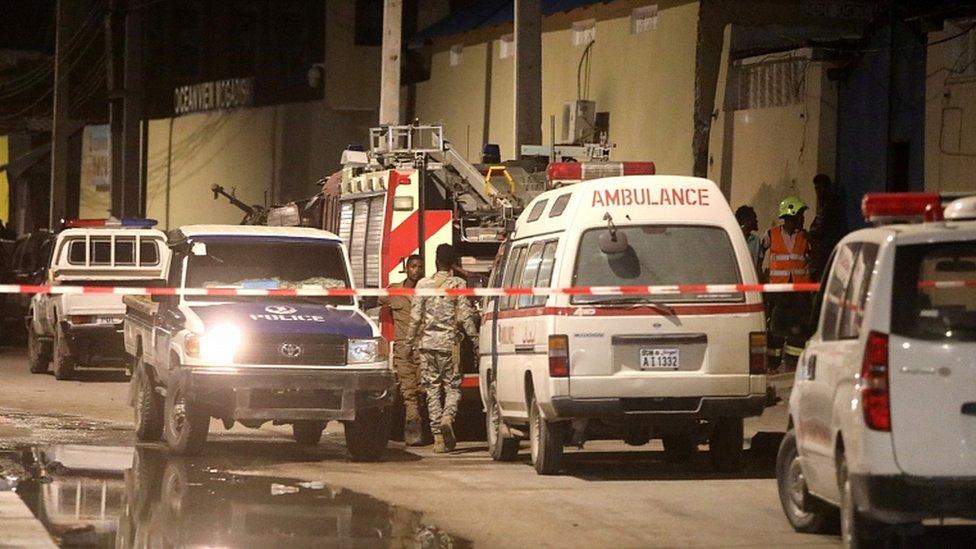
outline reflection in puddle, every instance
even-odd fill
[[[471,545],[423,522],[421,513],[393,506],[372,497],[315,482],[234,475],[193,460],[170,456],[156,448],[108,447],[63,445],[27,450],[15,456],[26,468],[27,478],[18,481],[17,492],[61,545],[88,545],[114,547],[176,547],[189,546],[262,547],[285,543],[287,547],[350,547],[384,545],[398,547],[463,547]]]

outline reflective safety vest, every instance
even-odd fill
[[[792,249],[788,248],[783,233],[782,225],[769,230],[770,239],[769,258],[769,283],[810,282],[808,255],[808,244],[806,231],[800,230],[795,234]]]

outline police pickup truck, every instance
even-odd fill
[[[164,233],[152,228],[156,222],[150,219],[74,219],[66,222],[65,229],[57,235],[47,268],[48,282],[55,286],[115,287],[152,285],[160,283],[169,259]],[[55,377],[60,380],[72,378],[77,366],[122,365],[125,355],[122,340],[122,326],[125,309],[121,295],[98,291],[87,293],[39,293],[32,296],[27,319],[28,331],[28,360],[31,373],[46,373],[53,358]]]
[[[328,232],[307,228],[252,226],[194,225],[170,232],[169,246],[173,253],[167,285],[178,288],[206,288],[206,295],[153,295],[151,299],[126,296],[125,349],[135,363],[130,392],[138,439],[145,441],[163,439],[174,453],[192,455],[202,451],[212,417],[220,419],[228,430],[236,421],[255,429],[267,422],[292,425],[295,440],[302,445],[317,445],[328,420],[343,421],[348,450],[353,460],[378,460],[385,451],[389,430],[389,407],[395,395],[395,378],[388,359],[388,343],[379,334],[379,328],[359,310],[354,296],[268,296],[266,290],[350,288],[349,266],[340,238]]]

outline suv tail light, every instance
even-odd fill
[[[568,336],[564,335],[550,335],[548,339],[548,349],[549,371],[551,377],[569,377],[569,353]]]
[[[888,335],[876,332],[870,332],[867,338],[861,373],[861,402],[866,425],[872,430],[885,431],[891,431],[890,401],[888,367]]]
[[[749,373],[752,375],[762,375],[767,373],[767,334],[764,332],[751,332],[749,335]]]

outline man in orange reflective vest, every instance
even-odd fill
[[[770,229],[763,238],[763,247],[767,250],[768,270],[767,280],[771,283],[802,283],[811,281],[810,274],[809,245],[807,233],[804,229],[804,216],[807,206],[798,196],[788,196],[779,204],[779,214],[782,224]],[[809,314],[809,300],[807,294],[796,292],[768,294],[764,297],[769,305],[768,357],[770,370],[775,371],[782,368],[786,370],[793,369],[803,349],[802,333]]]

